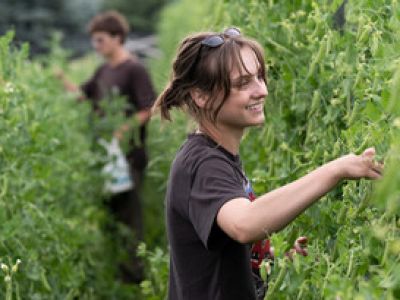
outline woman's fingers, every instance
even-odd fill
[[[368,177],[374,179],[380,179],[382,176],[384,165],[378,162],[376,162],[371,156],[371,160],[368,161]]]
[[[382,174],[372,169],[370,169],[369,168],[368,173],[366,177],[370,178],[371,179],[380,179],[382,178]]]
[[[384,164],[375,161],[375,148],[369,148],[365,150],[361,156],[362,161],[367,165],[367,172],[366,177],[373,179],[379,179],[382,177],[382,173],[384,168]]]
[[[372,167],[374,171],[376,171],[378,173],[382,174],[384,169],[384,164],[377,162],[373,162],[373,167]]]
[[[372,157],[372,158],[374,157],[376,152],[374,147],[369,147],[371,148],[367,148],[363,153],[362,156],[368,157]]]

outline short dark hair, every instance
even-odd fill
[[[266,84],[266,72],[263,49],[258,42],[249,38],[243,36],[225,37],[225,41],[221,46],[213,48],[211,47],[202,47],[202,41],[206,38],[217,33],[211,32],[207,33],[199,33],[186,37],[181,43],[176,57],[174,61],[171,79],[167,86],[159,96],[154,105],[153,110],[160,110],[162,118],[170,121],[170,109],[174,107],[181,108],[187,111],[197,122],[201,122],[204,117],[215,123],[218,114],[231,92],[231,80],[230,75],[232,70],[237,66],[241,66],[244,71],[248,72],[242,59],[240,51],[243,47],[248,47],[254,52],[259,64],[259,71]],[[205,109],[200,109],[195,103],[191,97],[190,90],[194,88],[198,88],[210,96]]]
[[[121,43],[124,43],[129,32],[129,25],[125,17],[121,14],[116,11],[107,11],[102,13],[95,16],[90,22],[88,26],[88,31],[91,35],[96,32],[106,32],[114,36],[120,36],[121,40]]]

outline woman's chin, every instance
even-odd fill
[[[264,114],[260,115],[259,117],[255,118],[250,122],[252,124],[249,126],[259,126],[264,124],[265,122],[265,118]]]

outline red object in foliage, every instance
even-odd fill
[[[292,259],[294,254],[296,253],[301,255],[304,256],[308,256],[307,246],[308,240],[308,238],[304,236],[297,238],[292,249],[286,253],[286,256]]]

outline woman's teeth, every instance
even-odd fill
[[[252,111],[262,111],[263,107],[263,103],[257,103],[250,105],[246,106],[246,109]]]

